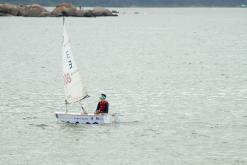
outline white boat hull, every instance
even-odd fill
[[[59,112],[55,112],[55,115],[58,121],[67,122],[67,123],[82,124],[97,124],[112,123],[112,115],[108,114],[89,114],[73,113]]]

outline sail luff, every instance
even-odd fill
[[[80,75],[72,53],[70,42],[66,29],[65,24],[64,22],[63,27],[63,40],[62,51],[62,55],[63,63],[62,61],[63,67],[63,76],[64,82],[65,98],[68,104],[69,103],[74,103],[79,101],[87,97],[88,94],[87,93],[85,87],[82,83]]]

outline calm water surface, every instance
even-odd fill
[[[21,165],[71,165],[142,165],[203,164],[242,165],[247,164],[247,32],[247,9],[192,8],[154,9],[135,8],[127,9],[122,8],[119,17],[85,18],[70,18],[66,20],[68,32],[72,42],[72,50],[80,68],[80,72],[91,96],[85,103],[89,112],[93,112],[101,92],[107,93],[111,106],[109,111],[121,113],[121,122],[108,125],[73,125],[57,122],[54,115],[55,111],[65,111],[61,60],[62,18],[38,18],[0,17],[0,131],[0,164]],[[69,110],[76,112],[80,110],[78,105],[69,106]]]

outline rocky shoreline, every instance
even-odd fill
[[[0,4],[0,16],[15,16],[34,17],[59,17],[63,16],[80,17],[90,17],[109,16],[118,16],[116,11],[111,11],[105,8],[101,7],[96,7],[92,9],[81,9],[81,6],[78,10],[74,5],[67,3],[63,3],[56,6],[53,11],[49,11],[42,6],[38,4],[26,5],[18,5],[6,3],[4,4]]]

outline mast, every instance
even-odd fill
[[[66,112],[65,110],[66,114],[68,111],[68,105],[67,107],[68,104],[66,98],[65,100],[65,108]],[[65,23],[65,17],[63,15],[63,27]],[[63,42],[64,40],[64,35],[63,37]]]

